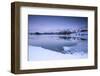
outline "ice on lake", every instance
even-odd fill
[[[88,39],[86,34],[86,36],[82,36],[68,35],[29,35],[29,45],[28,56],[28,60],[30,61],[34,61],[49,60],[57,60],[74,59],[87,58],[88,56]]]

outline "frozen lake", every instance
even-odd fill
[[[38,61],[45,60],[57,60],[70,59],[74,59],[87,58],[88,56],[88,40],[87,35],[78,35],[74,34],[72,35],[29,35],[29,43],[28,58],[29,61],[36,61],[40,60]]]

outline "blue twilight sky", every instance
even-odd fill
[[[65,30],[67,29],[74,30],[85,28],[89,27],[88,26],[88,18],[86,17],[77,17],[63,16],[51,16],[47,15],[49,16],[43,15],[28,15],[28,25],[29,33],[36,32],[55,32]]]

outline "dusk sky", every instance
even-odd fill
[[[53,32],[60,31],[68,29],[73,30],[77,29],[86,28],[88,27],[88,18],[86,17],[77,17],[63,16],[51,16],[37,15],[28,15],[28,25],[29,33],[36,32]]]

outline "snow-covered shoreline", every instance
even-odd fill
[[[88,54],[87,56],[87,52],[86,54],[82,54],[81,52],[81,54],[76,52],[77,53],[71,54],[62,54],[58,52],[47,49],[41,47],[33,46],[29,45],[28,55],[29,53],[28,58],[28,60],[31,61],[36,61],[49,60],[60,60],[73,59],[80,59],[84,58],[82,59],[87,58]]]

